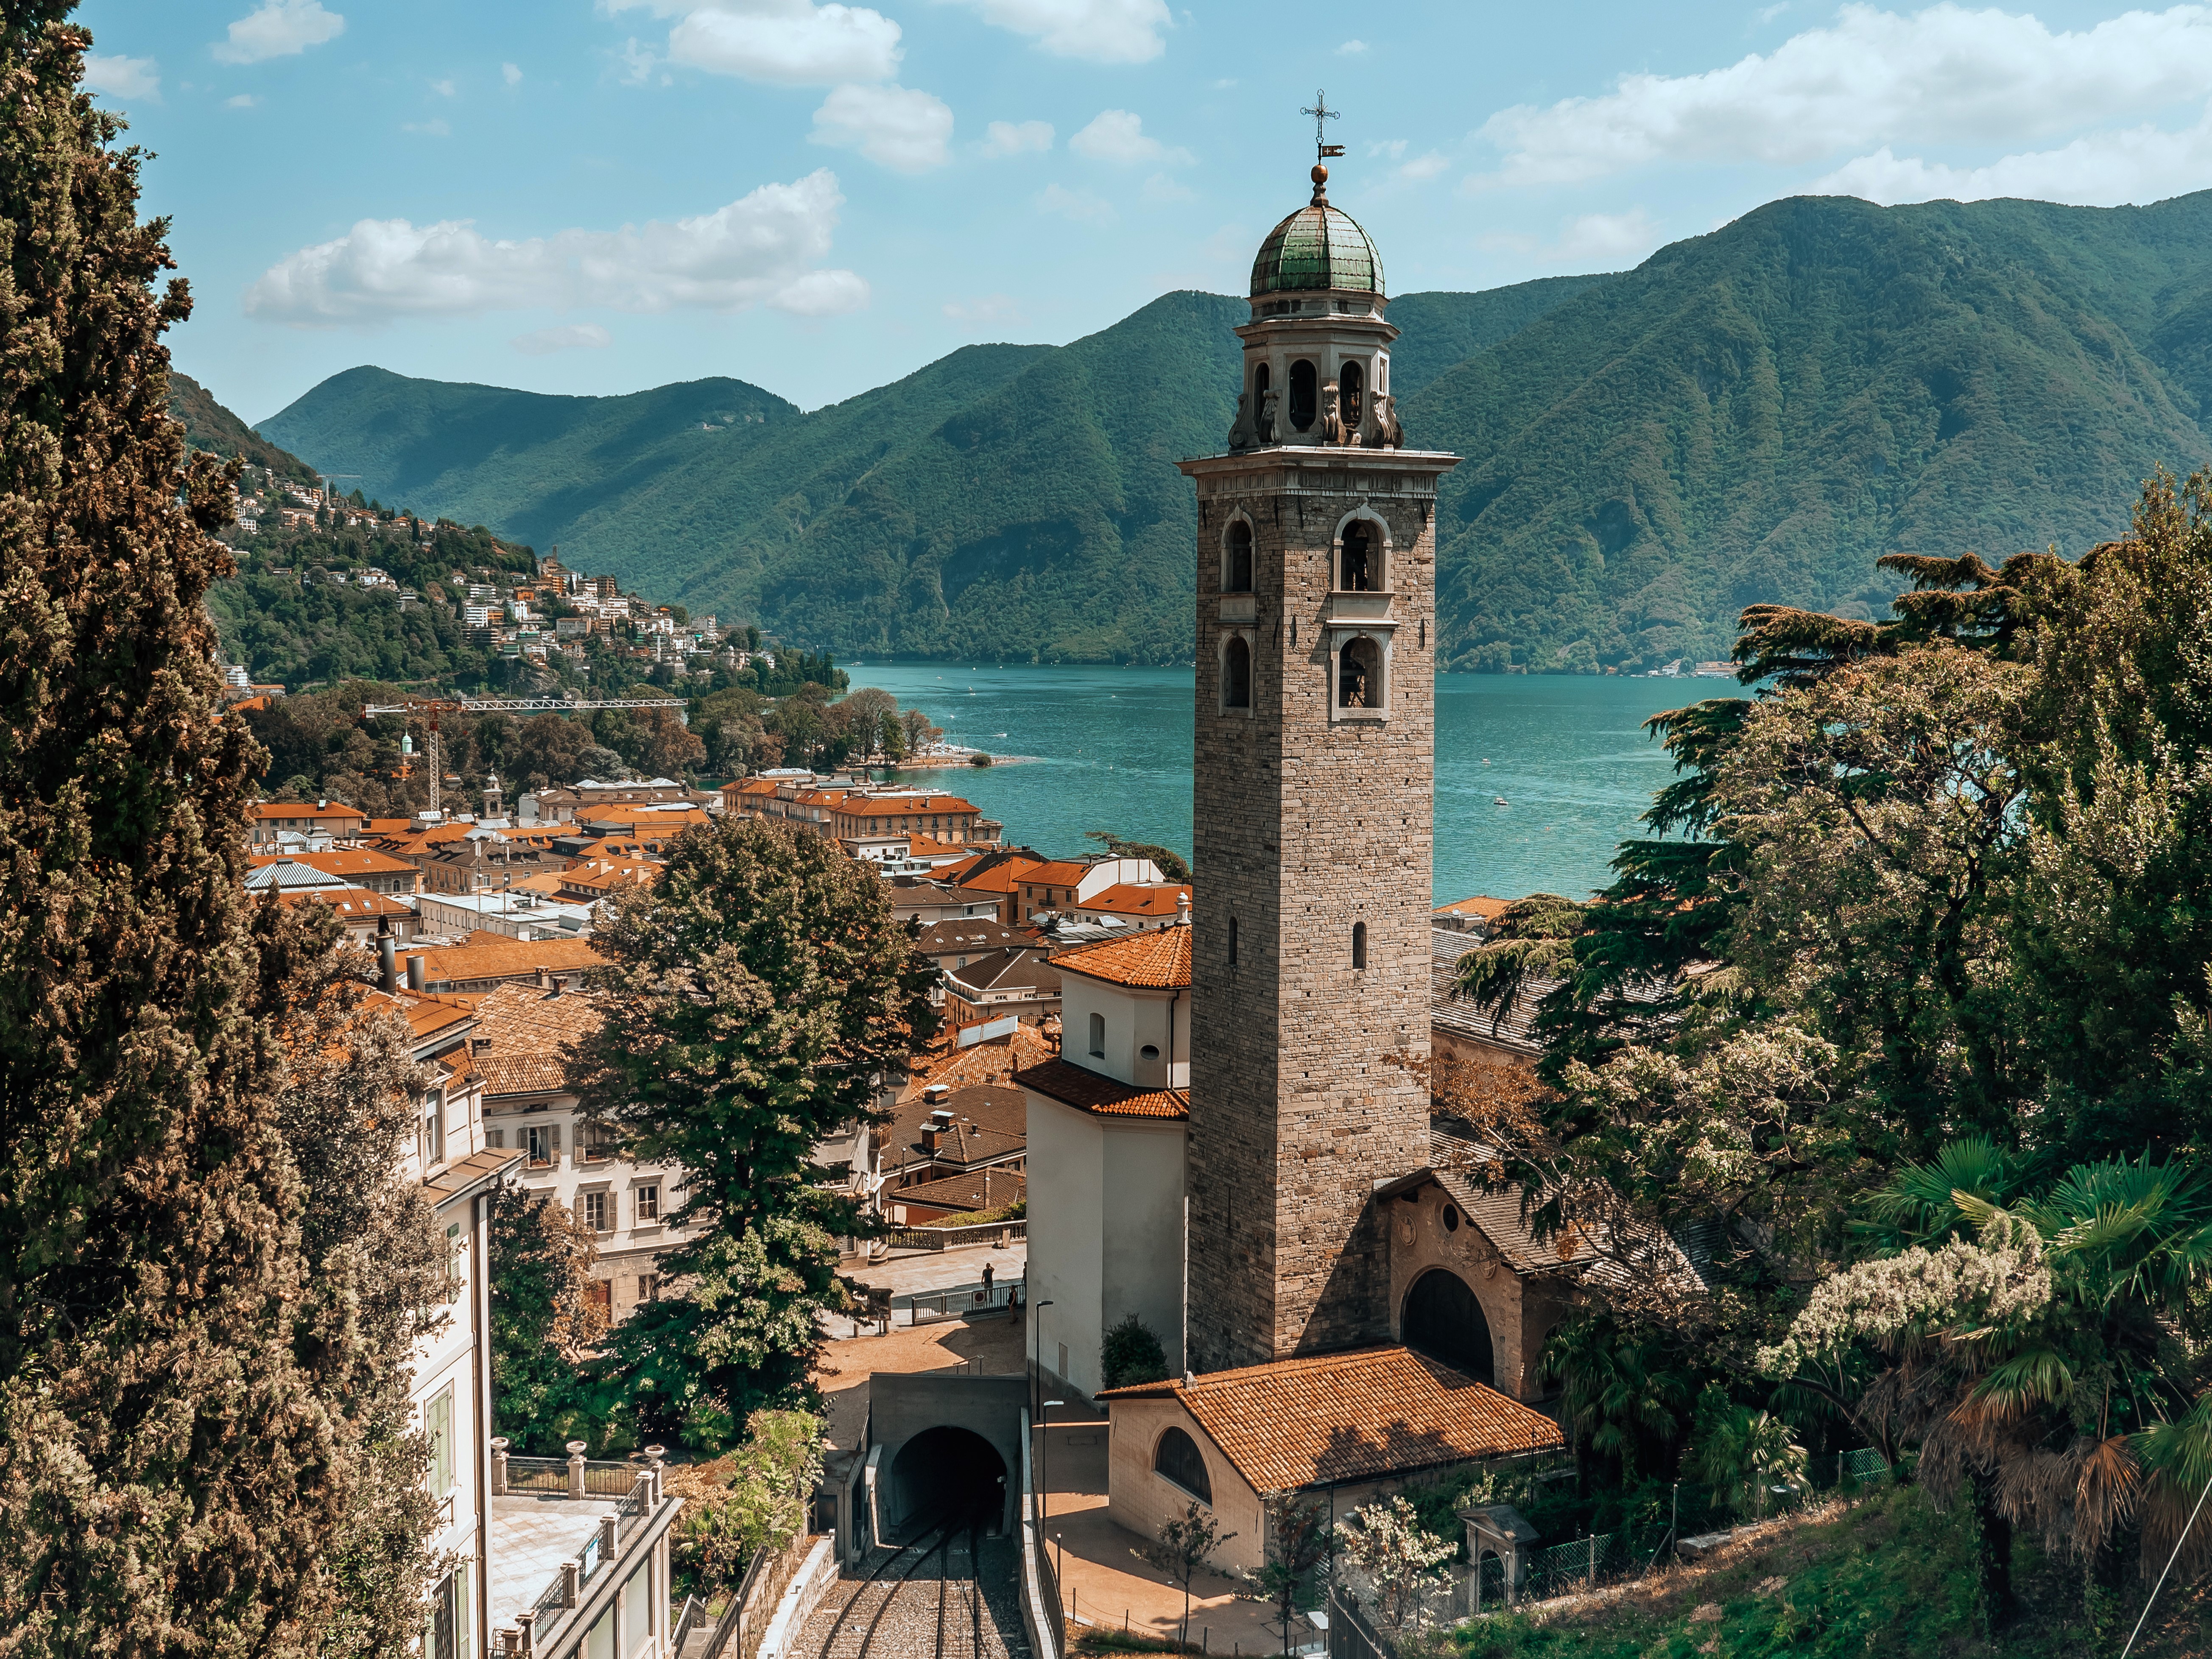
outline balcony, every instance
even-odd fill
[[[585,1459],[582,1442],[572,1442],[567,1460],[508,1456],[504,1439],[494,1439],[492,1465],[488,1626],[495,1632],[494,1652],[564,1658],[580,1650],[585,1634],[615,1611],[617,1593],[626,1589],[653,1598],[650,1623],[659,1643],[641,1651],[666,1653],[668,1608],[653,1593],[656,1577],[665,1583],[665,1571],[635,1576],[665,1538],[682,1501],[665,1492],[659,1448],[650,1448],[643,1463]]]
[[[1389,622],[1395,592],[1337,590],[1328,594],[1327,620],[1334,623]]]

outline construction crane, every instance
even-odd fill
[[[363,717],[398,714],[425,719],[431,811],[440,813],[442,775],[439,739],[439,720],[443,714],[457,713],[495,713],[528,714],[606,709],[685,708],[689,704],[684,699],[619,699],[593,700],[544,697],[537,698],[428,699],[410,698],[400,703],[364,705]]]

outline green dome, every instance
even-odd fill
[[[1385,293],[1382,264],[1369,237],[1352,217],[1319,199],[1282,221],[1262,244],[1253,266],[1250,291],[1252,297],[1277,292],[1334,289]]]

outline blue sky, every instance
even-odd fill
[[[1167,0],[91,0],[79,15],[96,39],[88,81],[149,149],[146,210],[173,216],[173,248],[198,297],[198,315],[172,337],[177,363],[249,420],[264,419],[328,374],[368,362],[404,374],[571,392],[617,392],[715,374],[745,379],[811,408],[886,382],[972,340],[1064,341],[1100,329],[1170,288],[1237,291],[1266,229],[1304,200],[1315,88],[1340,112],[1332,197],[1376,237],[1393,292],[1485,288],[1543,275],[1621,268],[1778,196],[1817,190],[1894,202],[2014,194],[2096,204],[2155,200],[2212,184],[2212,10],[1732,6],[1219,3],[1172,9]]]

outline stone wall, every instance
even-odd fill
[[[1454,1200],[1432,1182],[1384,1204],[1390,1235],[1390,1339],[1402,1340],[1404,1309],[1414,1282],[1432,1267],[1452,1272],[1470,1288],[1487,1324],[1493,1355],[1492,1385],[1502,1393],[1523,1402],[1535,1402],[1548,1392],[1540,1381],[1539,1363],[1543,1341],[1570,1310],[1571,1286],[1558,1276],[1518,1274],[1472,1219],[1462,1218],[1456,1229],[1445,1225],[1443,1212]]]
[[[1194,853],[1208,897],[1194,915],[1189,1291],[1193,1369],[1218,1369],[1387,1339],[1391,1319],[1387,1247],[1368,1205],[1372,1185],[1426,1163],[1429,1103],[1424,1085],[1401,1063],[1428,1057],[1431,910],[1435,489],[1454,457],[1421,453],[1302,448],[1188,461],[1200,506]],[[1354,610],[1388,652],[1386,710],[1335,710],[1331,637],[1358,627]],[[1379,594],[1331,597],[1340,526],[1357,513],[1385,527],[1386,615]],[[1219,549],[1228,523],[1241,514],[1253,532],[1253,594],[1223,597]],[[1220,640],[1239,629],[1253,649],[1250,708],[1221,708]],[[1353,928],[1364,923],[1367,966],[1353,967]]]

